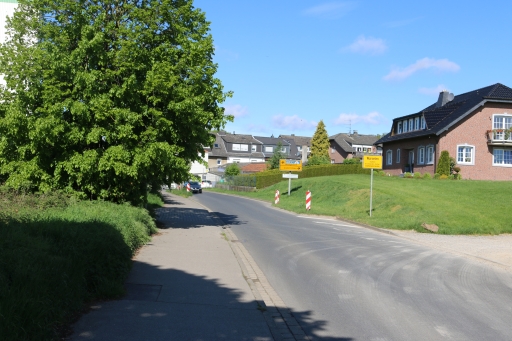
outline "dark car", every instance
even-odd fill
[[[196,193],[202,193],[202,188],[200,183],[193,181],[191,181],[190,183],[189,181],[190,187],[191,192]]]

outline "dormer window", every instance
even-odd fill
[[[402,122],[398,122],[397,127],[397,133],[400,134],[402,133]]]
[[[405,134],[408,130],[407,120],[404,120],[403,123],[403,131]]]
[[[409,131],[413,131],[414,129],[413,123],[413,119],[411,119],[413,118],[409,119],[409,125],[408,129]]]
[[[422,130],[425,129],[426,125],[425,127],[425,120],[424,116],[422,116],[420,122],[421,120],[421,128]]]
[[[419,129],[420,125],[420,122],[419,117],[416,117],[414,120],[414,128],[415,130],[419,130],[420,128]]]

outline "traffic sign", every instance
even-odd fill
[[[280,158],[279,169],[279,170],[284,171],[302,171],[302,162],[301,160],[281,159]]]
[[[364,155],[363,158],[363,162],[362,167],[365,168],[378,169],[382,169],[382,155]]]
[[[298,178],[298,174],[283,174],[282,176],[283,178],[296,179]]]

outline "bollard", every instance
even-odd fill
[[[191,189],[190,184],[191,183],[187,183],[187,188],[186,186],[187,192],[190,192]]]
[[[279,190],[276,190],[275,195],[275,204],[278,204],[279,202],[280,195]]]
[[[311,208],[311,192],[308,190],[306,193],[306,210],[310,210]]]

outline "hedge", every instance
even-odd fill
[[[324,176],[351,174],[370,174],[370,169],[363,169],[361,164],[330,164],[326,165],[304,166],[302,172],[292,172],[292,174],[299,174],[299,178],[306,178]],[[249,182],[252,187],[255,179],[255,188],[264,188],[272,185],[284,180],[282,176],[285,172],[277,170],[271,170],[253,174],[234,177],[229,181],[232,184],[240,186],[248,186]]]

